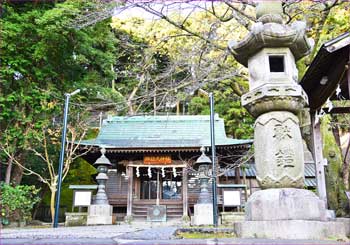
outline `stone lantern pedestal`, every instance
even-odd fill
[[[112,224],[112,218],[113,206],[109,205],[108,198],[105,191],[105,185],[108,178],[107,174],[108,168],[111,164],[109,160],[105,156],[105,149],[101,149],[102,156],[97,159],[94,165],[97,165],[98,174],[96,178],[98,185],[98,190],[94,200],[92,204],[88,208],[87,225],[107,225]]]
[[[200,178],[200,193],[197,204],[194,205],[194,214],[192,224],[195,225],[213,225],[213,208],[212,199],[208,190],[208,182],[209,178],[208,177],[203,175],[203,173],[200,173],[199,180]]]
[[[242,104],[256,119],[254,127],[254,153],[258,183],[262,190],[255,192],[249,197],[245,209],[245,221],[234,224],[235,230],[238,236],[243,237],[282,239],[311,239],[346,238],[346,233],[344,224],[331,219],[327,214],[326,203],[311,191],[304,189],[304,165],[303,144],[298,117],[299,112],[308,104],[308,99],[306,94],[298,83],[298,72],[295,62],[299,59],[308,54],[311,48],[311,42],[305,36],[305,23],[296,21],[290,25],[283,24],[281,1],[271,1],[260,1],[256,10],[258,22],[252,26],[252,30],[242,41],[231,46],[232,51],[237,61],[249,68],[249,83],[250,91],[242,96]]]

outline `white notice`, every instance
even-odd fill
[[[91,203],[91,198],[92,192],[90,191],[75,191],[74,200],[74,206],[89,206]]]
[[[224,206],[240,206],[241,204],[240,191],[223,191],[223,202]]]

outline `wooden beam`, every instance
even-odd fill
[[[331,114],[349,114],[350,112],[350,107],[335,107],[329,112],[328,113],[328,108],[324,108],[322,109],[326,112],[324,113]]]
[[[182,187],[183,209],[183,215],[184,217],[188,216],[188,175],[186,167],[184,167],[182,171]]]
[[[132,208],[133,186],[133,167],[129,166],[127,166],[128,185],[127,203],[127,216],[132,216]]]
[[[315,113],[311,111],[311,115],[312,137],[312,147],[313,155],[315,163],[316,178],[317,182],[317,192],[320,199],[324,201],[327,209],[328,206],[326,189],[326,185],[324,168],[323,147],[322,139],[321,134],[320,127],[320,123],[315,124]]]

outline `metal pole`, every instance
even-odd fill
[[[58,226],[59,209],[60,199],[61,190],[62,176],[64,158],[65,150],[65,145],[66,133],[68,117],[69,101],[70,97],[80,92],[80,89],[78,89],[73,92],[69,94],[70,93],[66,93],[65,96],[66,96],[65,101],[64,114],[63,125],[61,143],[61,148],[59,160],[58,178],[57,187],[56,199],[55,206],[55,210],[53,226],[55,228],[59,227]]]
[[[214,122],[214,97],[212,93],[209,94],[210,104],[210,129],[211,139],[212,159],[212,184],[213,204],[213,218],[214,226],[217,227],[218,225],[218,218],[217,201],[216,182],[216,160],[215,151],[216,153],[215,146],[215,141]]]
[[[68,108],[69,104],[70,94],[65,94],[66,97],[65,100],[64,114],[63,125],[61,143],[61,148],[59,160],[58,178],[57,189],[55,207],[55,209],[53,227],[56,228],[58,227],[59,207],[60,203],[61,186],[62,178],[63,164],[65,151],[65,147],[66,131],[68,116]]]

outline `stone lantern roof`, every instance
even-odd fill
[[[253,55],[257,53],[264,48],[272,48],[289,47],[296,61],[308,54],[312,46],[312,40],[305,37],[305,33],[306,23],[297,20],[290,25],[283,24],[281,1],[275,1],[267,2],[269,1],[260,3],[257,8],[257,16],[258,22],[253,25],[251,30],[247,36],[242,41],[231,44],[230,48],[236,60],[245,66],[248,66],[248,59]]]

